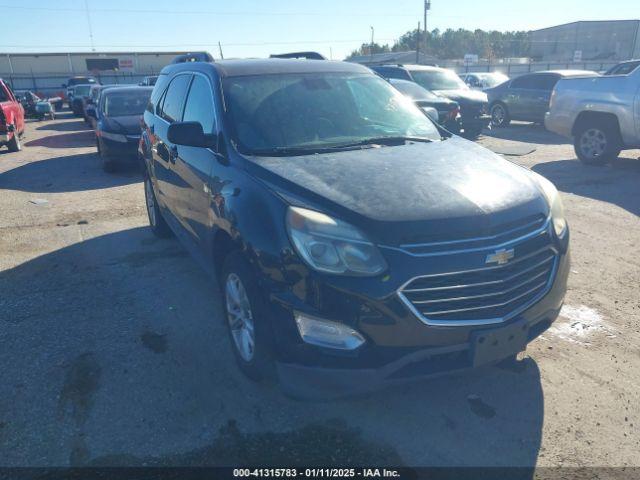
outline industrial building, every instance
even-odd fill
[[[590,61],[617,61],[640,57],[640,20],[620,20],[616,21],[580,21],[533,31],[530,33],[532,59],[536,61],[573,61],[577,62]]]
[[[101,53],[24,53],[16,54],[0,53],[0,76],[10,82],[15,89],[27,89],[43,92],[54,92],[60,89],[62,83],[68,78],[75,75],[93,75],[99,78],[104,83],[138,83],[144,76],[156,74],[177,56],[188,52],[105,52]]]

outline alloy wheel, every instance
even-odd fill
[[[505,120],[506,116],[505,108],[500,105],[496,105],[493,107],[492,114],[492,120],[493,124],[499,126],[503,124]]]
[[[253,315],[247,294],[244,285],[236,274],[232,273],[228,275],[225,286],[225,292],[227,316],[232,337],[238,353],[244,361],[249,362],[253,359],[255,350],[255,337]]]
[[[156,226],[157,222],[155,204],[155,199],[150,179],[145,179],[144,186],[145,184],[145,193],[147,210],[149,219],[151,226]]]
[[[606,135],[603,131],[597,128],[592,128],[585,131],[580,138],[580,149],[585,156],[592,159],[598,158],[605,154],[608,143]]]

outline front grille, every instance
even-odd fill
[[[508,247],[514,249],[514,259],[503,265],[494,264],[475,269],[424,276],[414,279],[402,288],[398,295],[425,323],[437,325],[447,325],[459,322],[466,324],[483,324],[498,323],[513,317],[544,296],[550,288],[556,269],[557,253],[552,244],[547,223],[543,228],[524,238],[517,240]],[[487,254],[493,253],[497,249],[484,247],[482,251]]]

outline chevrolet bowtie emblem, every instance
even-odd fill
[[[505,250],[507,249],[501,249],[492,254],[487,255],[485,263],[488,264],[495,264],[502,265],[506,264],[515,257],[515,253],[514,249]]]

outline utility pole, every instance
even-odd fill
[[[91,50],[95,53],[95,49],[93,36],[92,27],[89,9],[88,2],[88,0],[84,0],[85,5],[85,9],[87,20],[88,25],[90,42]]]
[[[370,54],[370,61],[374,60],[373,59],[373,55],[374,37],[375,31],[373,26],[370,26],[371,32]]]
[[[426,56],[427,51],[428,35],[428,28],[427,24],[428,16],[428,12],[431,8],[431,0],[424,0],[424,26],[425,44],[425,48],[424,52]]]
[[[419,21],[418,23],[417,33],[416,44],[416,64],[420,64],[420,40],[419,38],[421,30],[421,25]]]
[[[219,41],[218,43],[219,51],[221,59],[225,59],[224,58],[221,42]]]

